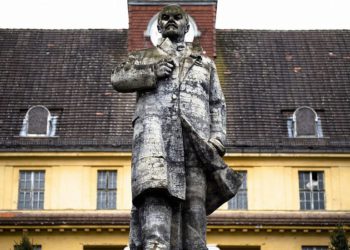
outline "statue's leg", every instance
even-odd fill
[[[142,250],[142,242],[141,231],[141,227],[139,219],[139,213],[138,209],[134,206],[133,205],[131,212],[130,227],[129,242],[129,246],[130,250]]]
[[[181,229],[182,222],[181,224],[182,218],[182,203],[178,202],[174,202],[171,204],[172,208],[172,213],[171,240],[171,250],[182,250],[182,227]]]
[[[139,208],[139,215],[141,227],[142,240],[143,250],[170,250],[171,223],[172,215],[172,210],[170,205],[166,198],[161,196],[156,196],[146,195],[143,202]]]
[[[206,212],[205,208],[206,190],[206,178],[204,170],[200,164],[195,153],[189,142],[185,140],[186,178],[186,200],[184,205],[182,222],[183,224],[183,250],[206,250]]]

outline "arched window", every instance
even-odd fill
[[[56,131],[57,117],[51,115],[50,111],[46,107],[41,105],[32,106],[27,112],[25,117],[23,121],[22,130],[21,128],[20,136],[38,137],[49,136],[55,136]]]
[[[321,125],[321,121],[315,110],[311,108],[306,106],[302,106],[302,107],[297,108],[294,113],[292,119],[292,126],[289,126],[290,132],[290,137],[302,137],[300,138],[314,137],[318,138],[323,137],[322,129]]]
[[[146,30],[143,34],[147,37],[150,37],[151,41],[154,46],[158,45],[160,40],[162,37],[160,33],[159,34],[157,26],[158,20],[158,16],[159,12],[157,14],[153,16],[149,22]],[[191,16],[187,16],[189,17],[189,23],[190,27],[185,37],[185,42],[193,42],[193,41],[195,37],[199,37],[201,34],[197,27],[197,26],[194,20]]]

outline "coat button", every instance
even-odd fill
[[[173,100],[176,100],[177,99],[177,95],[175,94],[173,94],[172,97]]]

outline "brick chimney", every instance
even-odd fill
[[[147,31],[149,27],[150,22],[155,16],[165,5],[172,4],[179,4],[191,17],[197,27],[198,32],[197,36],[203,49],[207,55],[213,58],[216,56],[216,39],[215,28],[217,4],[217,0],[182,0],[178,1],[158,0],[128,0],[129,24],[128,49],[129,51],[152,47],[153,45],[151,41],[150,36]]]

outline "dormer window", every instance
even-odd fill
[[[323,134],[321,124],[321,120],[314,109],[304,106],[296,109],[292,117],[288,121],[287,126],[288,124],[288,131],[289,137],[294,138],[322,138]]]
[[[50,112],[46,107],[41,105],[37,105],[30,108],[27,112],[23,121],[22,130],[21,128],[20,136],[29,137],[48,137],[55,136],[56,130],[57,120],[57,116],[52,116]]]

